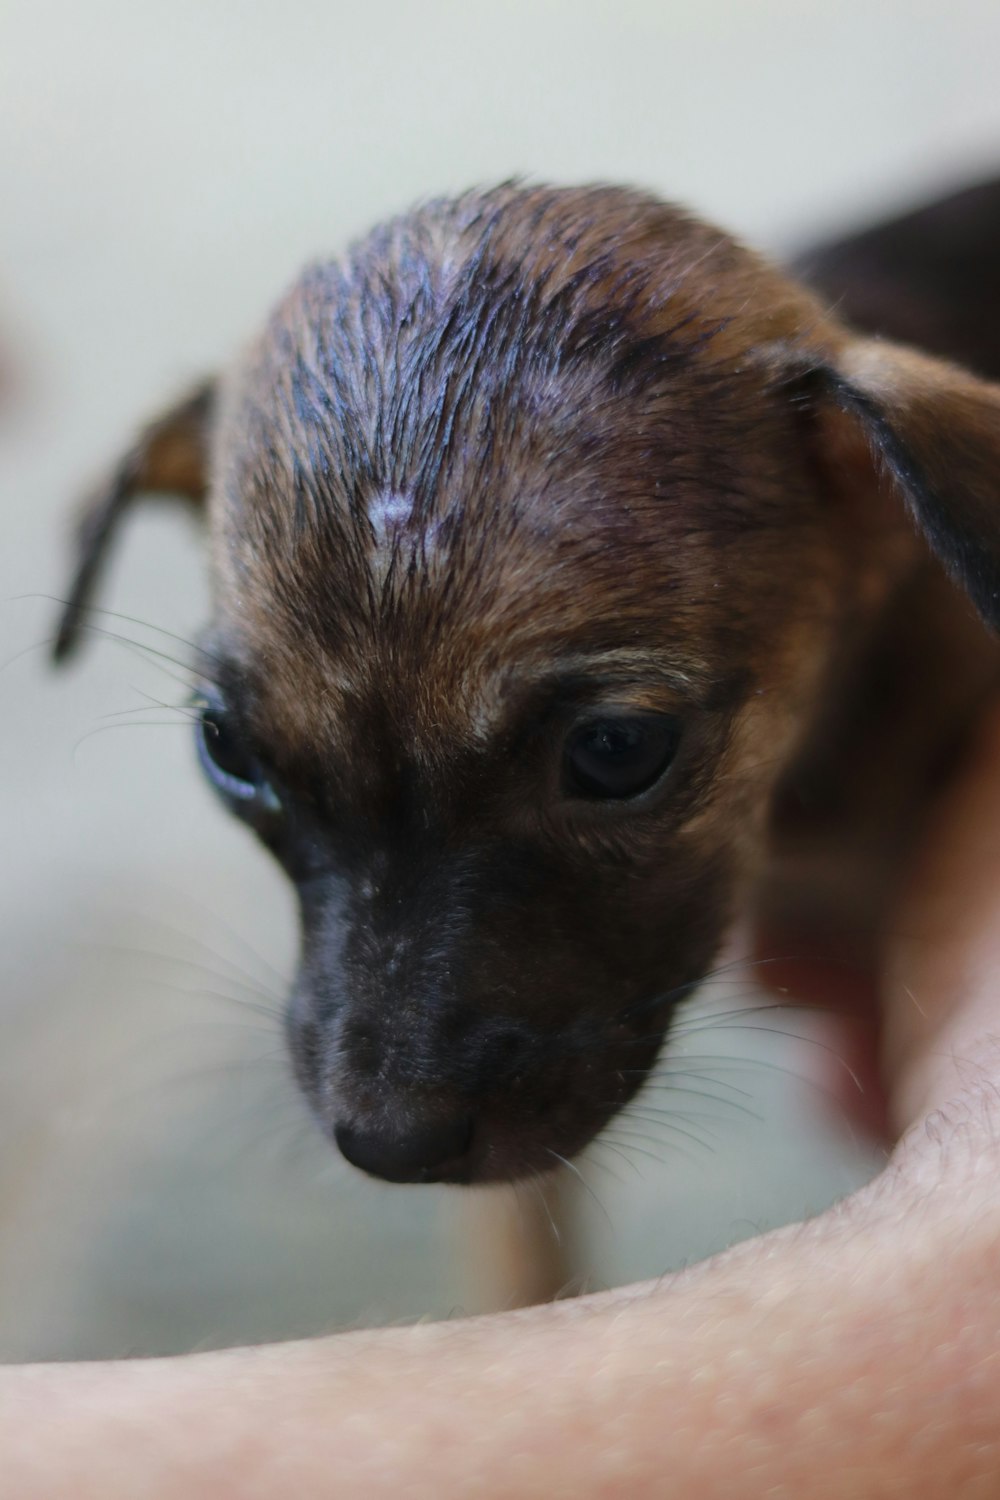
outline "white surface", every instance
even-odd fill
[[[454,1200],[430,1191],[383,1190],[338,1168],[304,1127],[295,1171],[280,1154],[303,1120],[273,1035],[220,1028],[218,1020],[260,1019],[199,991],[234,987],[233,964],[266,974],[240,937],[284,971],[294,945],[289,900],[277,874],[200,787],[183,727],[113,729],[109,714],[158,719],[142,694],[180,703],[182,688],[125,648],[99,640],[78,669],[52,677],[36,644],[50,631],[52,607],[25,594],[59,593],[65,507],[145,414],[234,349],[300,264],[419,196],[507,175],[635,181],[687,202],[765,246],[778,247],[991,166],[1000,155],[1000,6],[968,0],[842,0],[836,7],[785,0],[685,4],[556,0],[373,3],[0,0],[0,340],[19,383],[0,418],[0,662],[4,721],[0,749],[0,1350],[18,1356],[169,1348],[451,1307],[463,1299],[445,1231]],[[794,1122],[769,1070],[749,1069],[770,1129],[719,1108],[715,1144],[686,1157],[652,1126],[619,1184],[595,1167],[591,1180],[608,1216],[590,1205],[592,1262],[603,1279],[655,1271],[758,1225],[817,1206],[861,1169]],[[189,636],[205,610],[196,539],[178,518],[149,514],[129,533],[106,605]],[[716,1040],[719,1052],[743,1055],[750,1043],[738,1034]]]

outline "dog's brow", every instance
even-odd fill
[[[554,659],[527,665],[524,675],[526,681],[541,684],[549,682],[555,687],[562,683],[582,682],[595,683],[607,678],[610,685],[623,687],[656,684],[688,697],[698,698],[711,686],[711,678],[705,670],[690,664],[681,665],[664,659],[663,655],[641,647],[623,646],[564,653]]]
[[[608,698],[613,694],[619,705],[633,707],[638,711],[663,706],[663,695],[698,705],[710,697],[716,682],[705,670],[664,660],[662,656],[637,647],[616,647],[599,650],[584,650],[522,662],[514,671],[510,667],[481,681],[470,697],[474,705],[471,720],[474,738],[481,743],[489,739],[502,727],[510,712],[512,697],[528,690],[534,698],[544,696],[552,702],[571,701],[579,697]]]

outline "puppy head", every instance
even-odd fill
[[[997,394],[928,361],[864,349],[827,321],[809,297],[716,232],[641,196],[614,190],[505,189],[430,205],[302,276],[235,372],[146,435],[97,506],[61,644],[69,644],[110,527],[138,486],[207,494],[215,588],[200,746],[208,776],[283,861],[301,897],[302,955],[287,1024],[297,1074],[318,1116],[353,1162],[390,1180],[483,1180],[532,1174],[579,1150],[636,1091],[656,1056],[677,1001],[709,968],[761,839],[770,792],[806,723],[839,627],[877,595],[893,507],[874,485],[868,444],[878,449],[946,562],[965,575],[975,550],[978,603],[992,610],[999,571],[996,539],[985,559],[962,538],[979,535],[996,445]],[[934,447],[961,403],[975,438],[948,503],[936,481],[955,459]],[[172,444],[186,484],[153,461]]]

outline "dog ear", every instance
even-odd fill
[[[858,422],[878,466],[891,477],[915,523],[952,579],[964,589],[987,624],[1000,632],[1000,384],[990,384],[944,362],[881,340],[855,339],[846,344],[837,358],[822,371],[821,379],[838,407]]]
[[[75,534],[75,569],[69,593],[62,612],[52,654],[57,661],[65,660],[78,644],[85,615],[97,585],[115,530],[134,500],[143,494],[167,494],[201,505],[207,491],[211,431],[216,401],[214,384],[209,381],[145,428],[105,481],[88,497],[81,511]]]

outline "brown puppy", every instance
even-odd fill
[[[73,643],[110,531],[139,491],[175,491],[208,506],[215,612],[203,644],[202,764],[228,803],[277,853],[301,896],[302,954],[287,1027],[297,1073],[319,1119],[352,1162],[389,1180],[477,1182],[535,1173],[580,1150],[642,1085],[678,1004],[709,970],[734,915],[759,901],[771,916],[824,907],[861,942],[873,931],[927,790],[998,665],[989,625],[1000,620],[1000,390],[928,357],[848,333],[810,293],[715,230],[645,196],[612,188],[558,190],[509,186],[425,206],[303,274],[237,367],[146,431],[88,512],[59,652]]]

